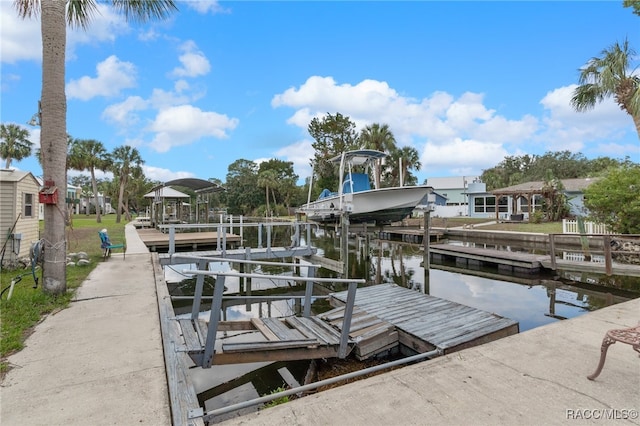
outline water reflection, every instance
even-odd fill
[[[640,279],[629,277],[608,277],[595,274],[558,272],[537,275],[525,274],[506,276],[490,268],[464,269],[450,263],[432,264],[428,271],[423,268],[423,253],[420,245],[384,241],[361,235],[349,239],[348,277],[367,279],[367,285],[391,283],[503,316],[519,322],[520,332],[635,298],[640,296]],[[303,382],[308,362],[286,364],[262,363],[214,366],[210,369],[191,369],[190,372],[205,410],[210,410],[263,395],[286,384],[278,369],[286,367],[298,381]],[[300,299],[292,299],[289,295],[304,295],[304,287],[293,282],[254,279],[248,282],[229,276],[225,283],[225,296],[252,295],[252,300],[224,299],[223,304],[223,320],[245,320],[262,317],[280,317],[298,314],[302,310]],[[172,295],[192,295],[195,280],[188,280],[182,270],[197,267],[193,265],[181,265],[165,268],[165,275]],[[334,233],[321,230],[313,236],[313,245],[318,247],[318,254],[334,260],[340,260],[340,240]],[[314,314],[330,309],[324,297],[328,292],[346,290],[336,284],[316,293],[312,309]],[[190,313],[191,300],[173,301],[176,314]],[[209,266],[210,270],[239,270],[238,265],[213,261]],[[261,269],[279,275],[293,274],[291,270],[276,266]],[[272,245],[287,245],[291,237],[284,233],[273,240]],[[247,338],[243,333],[225,333],[219,340]],[[527,248],[493,244],[490,248],[508,250],[527,250]],[[317,274],[324,277],[339,276],[335,273],[321,268]],[[208,282],[205,294],[213,295],[213,282]],[[203,311],[211,305],[204,303]],[[314,286],[315,292],[322,287]],[[543,250],[535,246],[532,250]]]
[[[640,296],[640,279],[632,277],[608,276],[589,273],[571,273],[556,271],[549,273],[503,275],[490,268],[467,269],[456,267],[455,263],[432,263],[426,280],[427,271],[422,267],[423,253],[420,245],[376,240],[359,237],[352,240],[349,262],[350,277],[366,278],[370,284],[391,283],[425,292],[431,295],[497,314],[518,321],[521,332],[567,318],[572,318],[584,313],[617,303],[627,301]],[[328,257],[339,255],[335,247],[335,238],[328,233],[313,242],[323,249],[323,254]],[[512,251],[533,250],[511,245],[490,244],[487,248]],[[460,241],[457,244],[480,244]],[[539,253],[540,247],[532,249]]]

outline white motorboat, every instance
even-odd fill
[[[305,215],[308,220],[318,222],[338,222],[344,213],[348,214],[349,223],[363,223],[374,222],[380,224],[388,223],[401,220],[411,213],[415,208],[428,194],[432,193],[433,188],[427,185],[380,188],[380,183],[374,180],[374,185],[372,189],[369,173],[374,170],[374,165],[377,160],[384,158],[388,154],[375,150],[364,150],[347,151],[329,161],[340,163],[340,183],[338,192],[331,192],[327,189],[323,190],[319,197],[316,201],[310,201],[298,208],[298,212]],[[357,173],[352,170],[356,166],[364,166],[365,173]]]

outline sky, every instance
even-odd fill
[[[274,158],[292,162],[300,184],[311,174],[312,140],[307,129],[312,118],[339,113],[349,117],[359,130],[373,123],[388,124],[399,147],[412,146],[419,152],[422,168],[415,173],[420,183],[431,177],[476,176],[500,163],[506,157],[568,150],[591,159],[604,156],[640,162],[640,140],[630,117],[609,98],[587,114],[574,112],[569,102],[578,81],[580,67],[616,42],[626,39],[640,54],[640,18],[618,0],[604,1],[447,1],[352,1],[256,1],[177,1],[179,10],[167,20],[140,24],[127,22],[111,8],[102,6],[87,30],[68,29],[66,58],[67,132],[75,139],[98,139],[108,151],[125,144],[136,147],[144,160],[145,176],[162,182],[185,177],[226,179],[229,165],[239,159],[259,162]],[[39,144],[39,128],[27,124],[37,110],[42,78],[40,20],[18,18],[11,0],[0,0],[1,123],[16,123],[28,129],[36,148]],[[12,162],[12,168],[43,174],[35,157]]]

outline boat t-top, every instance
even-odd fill
[[[297,212],[306,215],[308,220],[318,222],[338,222],[343,215],[348,215],[349,223],[370,223],[383,224],[401,220],[411,213],[415,208],[427,195],[433,191],[432,187],[426,185],[414,186],[404,186],[381,188],[376,174],[370,179],[370,174],[375,168],[376,163],[388,155],[384,152],[367,149],[363,149],[344,152],[328,161],[340,164],[339,171],[340,180],[338,191],[333,193],[325,187],[316,201],[310,201],[312,182],[310,182],[308,200],[306,204],[298,208]],[[365,173],[353,171],[356,166],[363,166]],[[370,186],[373,179],[373,188]]]

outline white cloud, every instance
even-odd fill
[[[131,96],[121,103],[113,104],[106,108],[102,114],[102,118],[119,126],[128,127],[137,124],[140,120],[136,112],[144,110],[148,108],[149,102],[138,96]]]
[[[1,61],[5,63],[14,63],[24,60],[30,60],[41,61],[42,49],[40,24],[39,19],[33,18],[20,19],[17,15],[17,13],[12,1],[3,1],[0,1],[0,41]]]
[[[182,105],[161,110],[147,130],[156,133],[150,145],[155,150],[159,152],[165,152],[176,146],[186,145],[205,137],[211,137],[219,139],[227,138],[227,131],[232,130],[237,126],[238,120],[219,113],[203,111],[191,105]]]
[[[210,64],[203,52],[198,49],[196,43],[190,40],[183,43],[180,47],[180,49],[183,53],[179,56],[179,60],[182,65],[181,67],[176,67],[171,73],[172,76],[177,77],[195,77],[208,74],[210,70]]]
[[[493,167],[508,153],[500,143],[472,140],[463,140],[459,138],[458,137],[446,144],[435,144],[429,141],[424,146],[421,157],[422,169],[428,174],[430,169],[438,169],[446,167],[450,167],[455,164],[454,168],[459,175],[477,174],[479,170]]]
[[[120,61],[114,54],[96,65],[97,76],[95,78],[84,76],[77,80],[71,80],[67,85],[66,92],[69,99],[77,98],[86,101],[98,96],[112,97],[119,95],[123,89],[132,88],[136,86],[136,68],[132,63]]]
[[[23,19],[18,16],[12,1],[0,0],[0,41],[1,61],[5,63],[14,63],[26,60],[41,61],[42,57],[41,29],[39,16]],[[98,3],[97,12],[92,16],[90,24],[86,30],[81,28],[73,29],[68,27],[67,34],[66,59],[71,60],[75,58],[75,50],[78,45],[99,42],[112,42],[120,35],[129,32],[130,28],[122,17],[115,13],[112,8]]]
[[[587,143],[604,139],[618,139],[626,129],[633,131],[633,122],[630,116],[619,108],[613,99],[609,98],[595,105],[594,109],[584,112],[576,112],[569,102],[577,85],[570,85],[555,89],[547,93],[540,102],[545,109],[545,115],[543,119],[545,129],[542,136],[547,143],[548,150],[563,150],[580,151]],[[617,157],[618,148],[610,152],[608,148],[613,146],[611,141],[594,148],[598,155]]]
[[[388,124],[400,146],[423,146],[422,161],[425,166],[436,165],[444,167],[454,165],[457,169],[478,172],[480,167],[495,165],[508,151],[505,144],[515,144],[530,140],[539,129],[539,123],[534,117],[527,115],[519,119],[509,119],[484,105],[484,94],[467,92],[456,98],[446,92],[434,92],[430,97],[419,99],[402,96],[385,82],[366,80],[354,85],[346,84],[339,85],[330,77],[312,76],[298,88],[290,88],[272,98],[272,107],[290,106],[296,110],[287,122],[306,130],[311,118],[324,116],[328,112],[338,111],[347,116],[361,129],[364,125],[376,122]]]
[[[301,180],[303,180],[311,176],[312,170],[310,162],[314,154],[314,151],[312,145],[312,141],[308,140],[303,140],[282,148],[275,153],[278,157],[283,158],[287,161],[293,162],[294,173],[296,173]]]
[[[187,178],[191,178],[196,176],[193,173],[184,171],[178,171],[176,172],[163,168],[145,165],[143,165],[142,168],[144,173],[147,178],[153,181],[166,182],[176,179]]]
[[[231,13],[231,9],[222,7],[217,0],[189,0],[191,1],[185,2],[188,6],[190,8],[197,11],[198,13],[205,14],[210,13],[214,14],[223,13]]]

